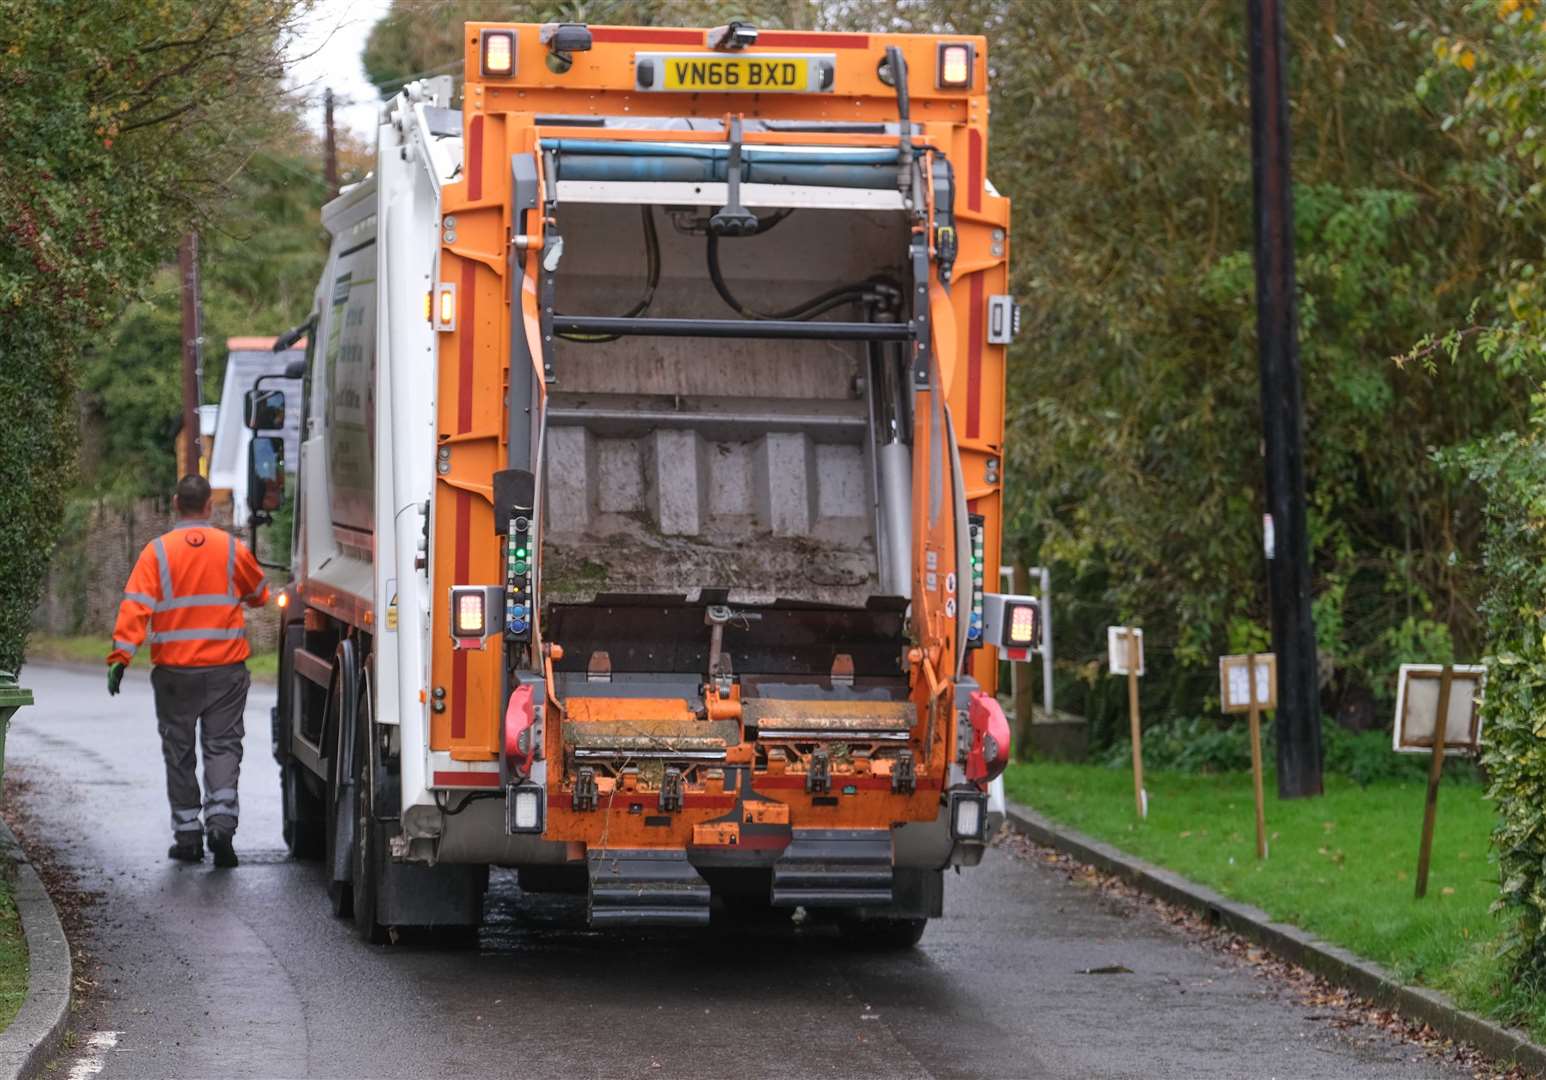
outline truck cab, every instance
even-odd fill
[[[804,915],[873,941],[910,944],[942,906],[944,869],[977,863],[999,815],[1010,731],[996,696],[999,659],[1025,660],[1041,633],[1036,600],[987,591],[999,574],[1006,349],[1018,318],[1008,291],[1008,204],[987,182],[986,40],[980,37],[607,26],[468,23],[460,110],[449,77],[409,85],[383,110],[375,173],[324,209],[333,246],[310,321],[293,557],[274,728],[291,850],[324,858],[335,907],[377,940],[394,927],[476,925],[489,866],[516,867],[522,887],[581,893],[591,925],[695,926],[716,917]]]

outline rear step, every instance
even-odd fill
[[[644,849],[595,851],[589,854],[589,916],[592,927],[629,926],[706,926],[710,919],[710,888],[689,862],[683,850]]]
[[[892,904],[893,847],[890,830],[795,829],[792,840],[773,868],[771,902],[774,907],[838,907],[879,906]]]

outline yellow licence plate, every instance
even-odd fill
[[[679,91],[782,92],[804,92],[811,89],[811,59],[803,57],[722,57],[692,56],[664,58],[663,89]]]

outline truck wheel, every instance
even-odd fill
[[[839,924],[843,943],[851,947],[868,951],[895,951],[909,949],[918,944],[928,923],[927,918],[872,918],[868,919],[844,919]]]
[[[289,853],[296,859],[314,860],[322,857],[325,847],[323,806],[314,793],[307,787],[302,766],[293,760],[288,760],[280,766],[283,822],[282,832]]]
[[[354,773],[354,806],[355,822],[352,869],[352,915],[356,930],[362,939],[372,944],[382,944],[387,941],[389,928],[378,922],[378,886],[384,839],[384,828],[374,819],[372,752],[373,723],[371,718],[368,687],[362,687],[355,724]]]

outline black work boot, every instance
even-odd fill
[[[193,832],[182,832],[174,834],[174,842],[168,852],[168,857],[174,860],[193,863],[201,862],[203,857],[203,849],[202,834]]]
[[[222,830],[211,830],[208,837],[209,844],[213,857],[214,866],[218,868],[234,868],[238,866],[239,861],[234,851],[232,834]]]

